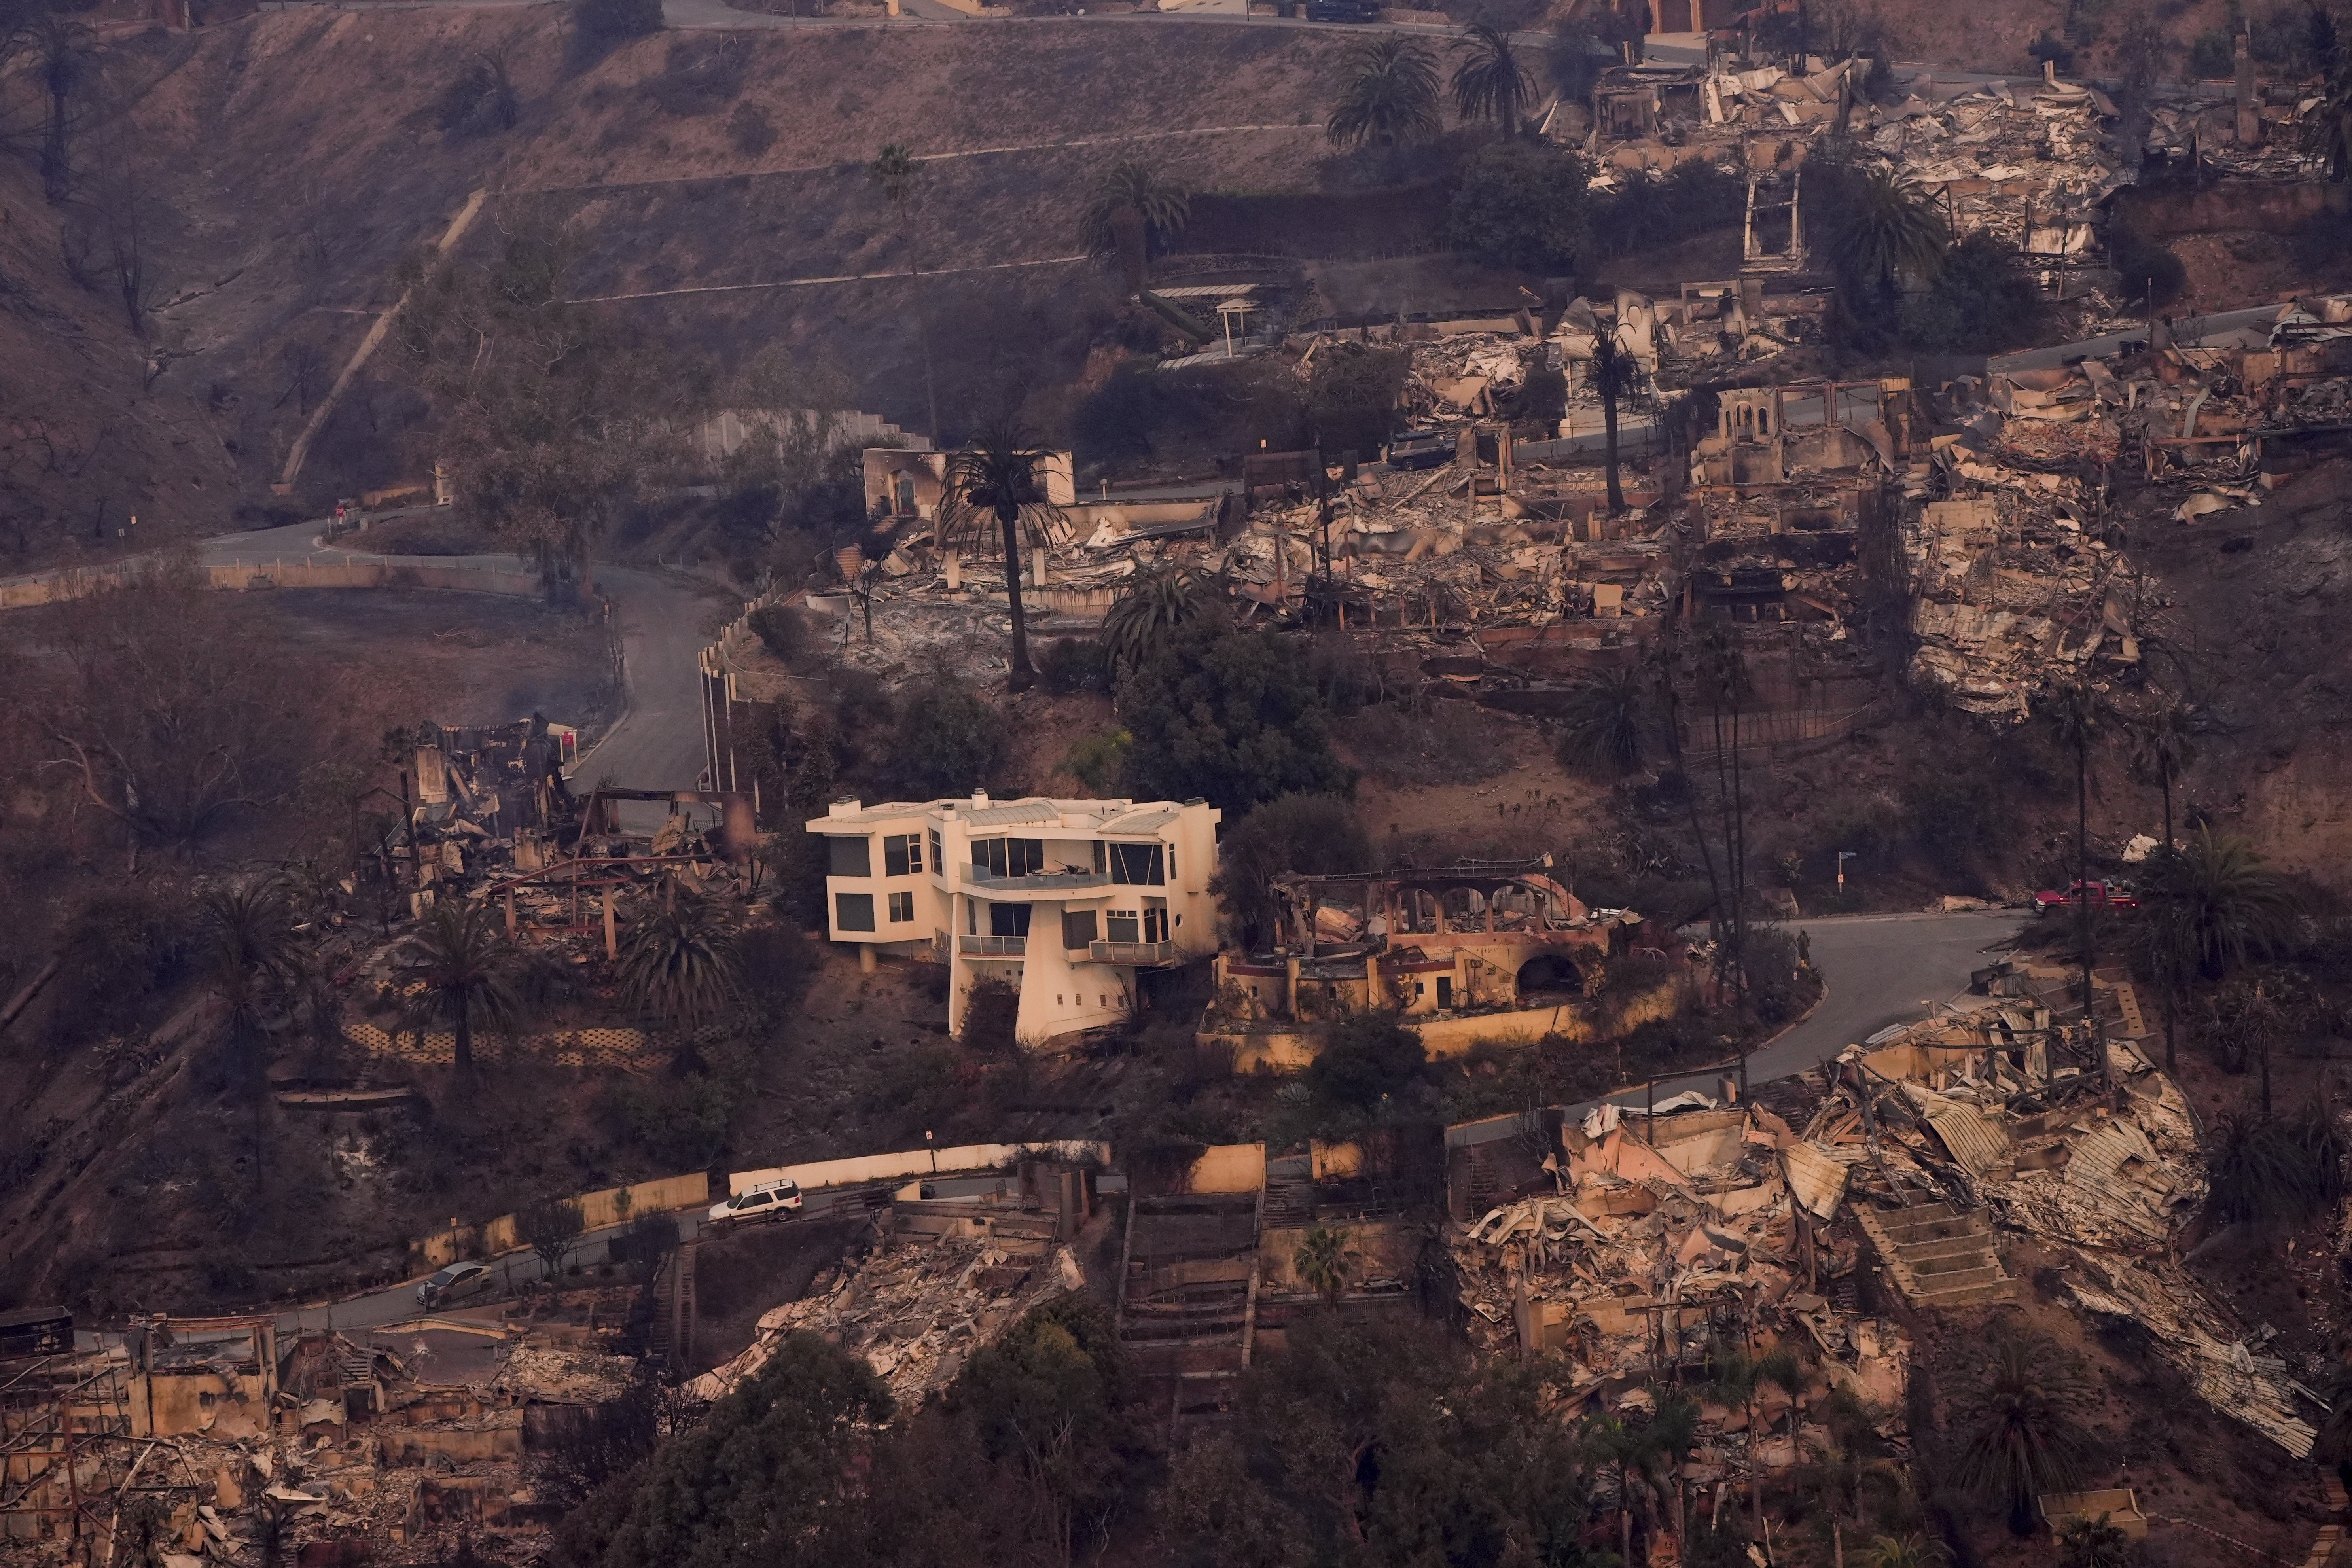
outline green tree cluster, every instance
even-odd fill
[[[1576,153],[1547,143],[1515,140],[1491,143],[1478,149],[1466,163],[1454,187],[1448,216],[1448,244],[1489,264],[1549,274],[1571,272],[1590,237],[1585,164]]]
[[[1395,429],[1409,356],[1404,351],[1374,349],[1359,343],[1342,342],[1317,359],[1308,386],[1306,413],[1312,437],[1330,461],[1350,453],[1365,460],[1374,459]]]
[[[1165,655],[1125,674],[1116,689],[1120,720],[1133,738],[1125,764],[1133,793],[1146,798],[1203,798],[1227,811],[1238,811],[1286,794],[1346,794],[1354,776],[1330,750],[1327,711],[1294,649],[1276,634],[1239,629],[1220,614],[1202,614],[1179,626],[1167,639]]]

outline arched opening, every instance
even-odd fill
[[[1520,1001],[1575,998],[1582,995],[1582,974],[1577,965],[1566,956],[1556,952],[1545,952],[1529,959],[1519,967],[1516,978],[1516,984]]]

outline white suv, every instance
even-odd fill
[[[709,1222],[715,1226],[784,1219],[803,1207],[803,1199],[796,1182],[789,1180],[757,1184],[709,1208]]]

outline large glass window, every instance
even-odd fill
[[[923,868],[921,836],[911,835],[886,836],[883,841],[884,848],[885,876],[895,877],[919,874]]]
[[[1163,942],[1170,940],[1169,911],[1164,905],[1148,906],[1142,910],[1143,941],[1147,942]]]
[[[944,870],[944,861],[942,852],[941,834],[938,828],[931,828],[928,834],[930,857],[929,863],[935,870]]]
[[[1087,947],[1097,939],[1098,924],[1097,911],[1088,910],[1067,911],[1063,914],[1064,943],[1065,949],[1079,949]]]
[[[1160,845],[1111,842],[1108,845],[1111,880],[1115,885],[1165,885]]]
[[[1140,940],[1140,926],[1139,911],[1134,910],[1110,910],[1106,912],[1105,930],[1106,939],[1111,942],[1133,943]]]
[[[1030,838],[991,838],[973,840],[971,844],[971,864],[997,878],[1022,877],[1035,874],[1045,867],[1044,840]]]
[[[870,842],[866,837],[828,837],[828,875],[835,877],[866,878],[871,875]]]
[[[835,895],[835,926],[838,931],[871,932],[876,930],[874,900],[870,894],[841,892]]]
[[[887,905],[889,920],[893,923],[910,923],[915,918],[913,893],[907,891],[889,893]]]
[[[1033,906],[1024,903],[996,903],[989,905],[989,935],[1003,937],[1024,937],[1028,934]]]

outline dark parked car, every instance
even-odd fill
[[[1388,462],[1391,469],[1422,469],[1440,467],[1454,460],[1455,453],[1455,442],[1444,432],[1433,430],[1418,430],[1402,433],[1392,439],[1388,449]]]

